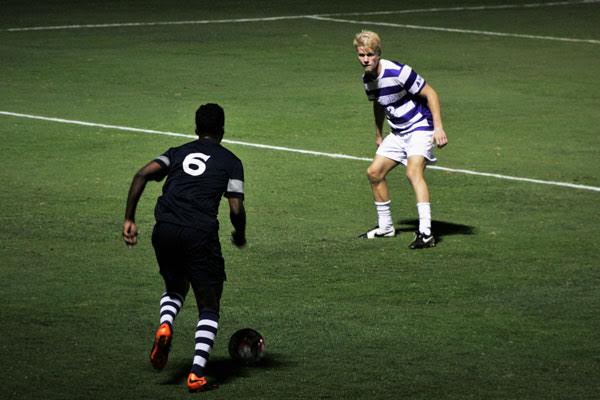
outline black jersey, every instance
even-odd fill
[[[158,222],[166,222],[208,231],[217,231],[219,226],[217,218],[220,200],[223,196],[244,198],[244,177],[242,163],[233,153],[220,145],[205,139],[199,139],[181,146],[170,149],[154,160],[167,168],[167,179],[163,187],[162,194],[158,199],[155,209],[155,217]]]

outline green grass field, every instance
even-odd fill
[[[416,399],[597,399],[600,392],[600,273],[596,241],[600,234],[600,3],[543,4],[532,7],[517,7],[533,1],[381,1],[366,8],[358,1],[156,1],[9,1],[3,1],[0,14],[0,157],[0,275],[1,289],[0,398],[5,399]],[[184,382],[191,365],[196,314],[192,297],[176,321],[174,345],[167,368],[158,374],[147,360],[158,318],[158,299],[163,290],[149,238],[160,184],[149,185],[139,206],[140,245],[127,250],[120,237],[127,189],[136,170],[161,152],[191,139],[8,115],[12,113],[193,135],[193,114],[200,103],[219,102],[227,112],[226,140],[372,158],[374,151],[371,109],[363,91],[352,43],[354,33],[366,27],[381,33],[385,57],[412,65],[440,93],[449,147],[437,152],[440,167],[560,183],[555,185],[436,170],[428,171],[438,248],[422,251],[408,251],[417,216],[412,193],[400,167],[389,176],[394,216],[402,232],[398,238],[364,242],[355,237],[377,222],[365,171],[369,162],[227,144],[245,163],[249,245],[241,251],[228,244],[227,209],[222,209],[222,243],[228,271],[220,329],[207,374],[221,385],[216,391],[189,395]],[[266,336],[267,358],[260,368],[238,367],[229,360],[226,343],[233,332],[249,325]],[[219,23],[88,27],[36,30],[10,30],[14,28],[200,20]],[[331,18],[367,22],[358,24],[305,18],[235,21],[244,18],[289,17],[331,13]],[[471,33],[383,26],[379,22],[477,31]],[[411,13],[343,15],[339,13],[424,9]],[[481,9],[434,11],[426,9],[455,6],[486,6]],[[493,36],[480,31],[507,33],[513,36]]]

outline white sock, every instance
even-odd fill
[[[378,224],[380,232],[386,232],[393,228],[393,223],[391,213],[391,200],[384,202],[375,202],[378,218]]]
[[[431,235],[431,208],[429,202],[422,202],[417,204],[417,208],[419,216],[419,231],[427,235]]]

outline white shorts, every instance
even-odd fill
[[[417,131],[403,135],[388,134],[378,148],[376,154],[396,161],[406,166],[408,157],[413,156],[424,156],[427,164],[433,164],[438,162],[433,153],[433,131]]]

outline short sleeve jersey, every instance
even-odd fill
[[[200,139],[177,147],[171,148],[154,160],[167,169],[167,178],[155,208],[155,217],[158,222],[166,222],[211,232],[218,231],[219,226],[217,217],[221,196],[244,198],[244,175],[242,163],[232,152],[218,144],[205,139]]]
[[[398,62],[380,59],[381,73],[375,78],[363,74],[363,80],[365,91],[369,100],[376,101],[385,109],[386,117],[392,133],[401,135],[420,130],[433,131],[432,115],[425,100],[417,96],[426,84],[425,80],[409,66]]]

